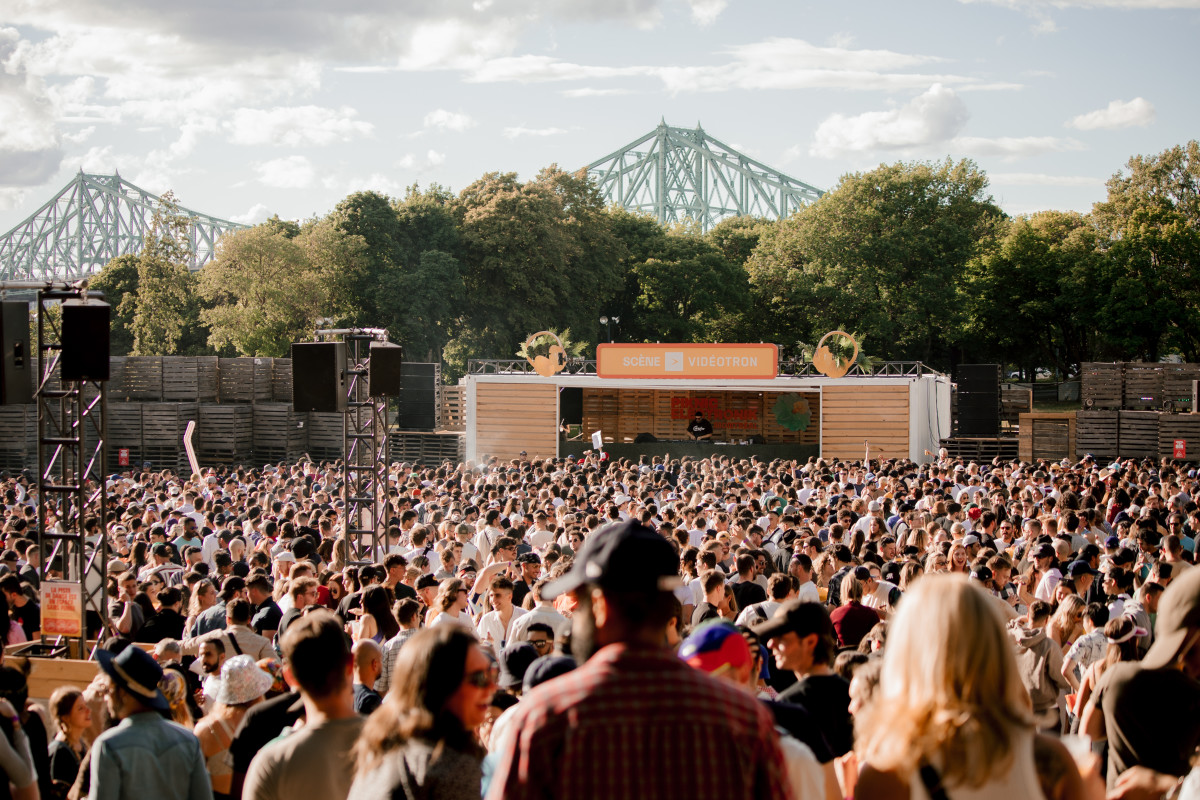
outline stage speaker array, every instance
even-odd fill
[[[562,387],[559,392],[560,419],[568,425],[583,425],[583,398],[582,387]]]
[[[83,380],[108,381],[110,374],[109,364],[110,350],[110,307],[108,303],[93,299],[68,299],[61,303],[61,377],[63,381],[79,381]]]
[[[402,380],[403,348],[399,345],[383,342],[373,341],[370,345],[368,376],[369,396],[374,397],[392,397],[399,396],[401,392]]]
[[[33,402],[33,365],[30,347],[30,316],[28,303],[21,301],[5,301],[0,304],[0,371],[0,404],[27,404]]]
[[[293,344],[291,348],[292,366],[293,404],[295,412],[306,411],[331,413],[346,411],[346,380],[347,350],[345,342],[310,342]]]
[[[401,366],[401,382],[398,409],[398,426],[399,430],[422,431],[432,431],[437,428],[438,418],[438,386],[440,382],[440,363],[420,363],[404,362]]]
[[[998,435],[1000,426],[1000,364],[962,364],[958,366],[957,399],[958,435],[969,436],[993,437]]]

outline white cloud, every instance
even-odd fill
[[[265,185],[278,188],[305,188],[311,185],[315,177],[315,170],[309,159],[303,156],[295,155],[271,160],[256,164],[255,169],[259,182]]]
[[[579,65],[548,56],[530,55],[512,57],[490,59],[468,74],[468,80],[475,82],[518,82],[522,83],[630,77],[652,74],[654,69],[636,66],[619,67]]]
[[[712,24],[728,5],[727,0],[687,0],[691,10],[691,17],[694,22],[700,25],[705,26]]]
[[[23,205],[26,194],[26,190],[18,188],[0,187],[0,211],[6,211],[21,207]]]
[[[96,129],[95,125],[90,125],[72,134],[62,134],[62,140],[75,144],[81,144],[93,135]]]
[[[446,158],[444,153],[440,153],[430,148],[426,155],[426,162],[432,166],[436,166],[444,163]]]
[[[118,169],[113,154],[113,146],[92,146],[79,159],[79,169],[87,173],[110,174]]]
[[[1106,108],[1093,111],[1077,116],[1068,122],[1067,126],[1082,130],[1109,129],[1117,129],[1136,126],[1147,126],[1155,120],[1156,112],[1154,105],[1140,96],[1127,102],[1116,100],[1111,101]]]
[[[397,168],[407,171],[414,171],[420,174],[427,172],[445,162],[446,158],[445,154],[430,148],[423,157],[410,153],[404,155],[394,163]]]
[[[1095,9],[1099,8],[1141,10],[1162,9],[1191,9],[1200,8],[1200,0],[1048,0],[977,0],[959,0],[964,3],[987,2],[1021,10],[1027,10],[1040,6],[1049,5],[1060,9],[1071,8]]]
[[[269,216],[269,210],[267,206],[261,203],[256,203],[249,210],[242,214],[231,215],[228,219],[233,222],[250,225],[258,224],[265,221]]]
[[[567,132],[565,129],[556,127],[538,128],[531,128],[522,126],[504,127],[503,134],[506,138],[515,139],[524,136],[544,137],[563,134]]]
[[[40,77],[29,72],[20,61],[19,54],[22,44],[18,31],[12,28],[0,28],[0,97],[0,166],[0,186],[30,186],[42,183],[57,171],[63,155],[59,133],[56,128],[54,103]]]
[[[810,151],[812,155],[827,158],[837,158],[853,153],[887,150],[912,150],[951,139],[964,127],[969,115],[965,105],[952,89],[935,84],[926,92],[901,107],[885,111],[868,112],[854,116],[835,114],[823,121],[817,128]]]
[[[1083,187],[1100,186],[1104,185],[1104,179],[1086,176],[1074,176],[1052,175],[1040,173],[1020,173],[990,172],[988,176],[991,183],[998,186],[1046,186]]]
[[[614,88],[604,89],[588,87],[564,90],[560,94],[565,97],[572,98],[583,98],[605,96],[614,96],[631,94],[633,90]]]
[[[855,39],[853,35],[847,32],[837,32],[828,37],[827,42],[829,46],[837,48],[847,49],[851,47]]]
[[[449,111],[444,109],[437,109],[426,114],[423,120],[424,127],[429,128],[459,132],[466,130],[477,125],[476,121],[466,113]]]
[[[349,107],[334,109],[311,105],[264,108],[238,108],[223,126],[228,132],[233,143],[244,145],[268,145],[292,147],[311,145],[321,146],[373,135],[374,127],[371,123],[357,119],[357,111]]]

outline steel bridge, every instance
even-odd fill
[[[162,199],[125,180],[116,173],[112,175],[89,174],[80,171],[71,182],[27,219],[0,238],[0,280],[20,281],[79,280],[97,272],[114,257],[141,252],[155,211],[161,207]],[[221,235],[246,226],[180,207],[177,211],[190,219],[191,269],[198,269],[214,257],[216,244]]]
[[[753,216],[782,219],[819,198],[824,193],[815,187],[781,173],[737,151],[709,135],[698,124],[694,130],[668,126],[664,120],[651,132],[586,167],[589,176],[595,179],[606,200],[632,211],[648,213],[664,224],[693,221],[705,232],[727,216]]]

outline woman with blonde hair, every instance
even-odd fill
[[[915,585],[890,621],[879,688],[857,717],[858,751],[864,766],[858,780],[856,796],[884,800],[952,797],[957,800],[1006,800],[1043,797],[1035,760],[1035,732],[1030,700],[1019,675],[1015,656],[998,609],[983,590],[959,575],[929,575]],[[1082,798],[1083,786],[1070,755],[1060,742],[1048,740],[1038,743],[1039,758],[1044,752],[1066,776],[1062,798]]]
[[[182,673],[173,668],[164,669],[163,676],[159,683],[159,687],[168,701],[171,720],[191,730],[194,722],[188,703],[187,694],[188,690],[186,680]]]
[[[1056,642],[1065,652],[1069,647],[1083,632],[1083,618],[1087,608],[1083,600],[1077,595],[1071,595],[1063,600],[1047,625],[1047,636]]]

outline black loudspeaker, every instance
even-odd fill
[[[372,341],[370,347],[368,373],[369,395],[372,397],[397,396],[401,393],[403,352],[402,347],[389,343]]]
[[[560,418],[568,424],[583,425],[583,399],[581,387],[565,387],[560,390]]]
[[[1000,371],[1000,364],[961,364],[958,368],[958,393],[999,393]]]
[[[347,359],[347,350],[344,342],[295,343],[291,347],[293,382],[293,405],[295,411],[309,411],[329,413],[345,411],[346,405],[346,391],[345,374]]]
[[[957,415],[959,435],[966,436],[994,437],[999,434],[1001,408],[999,387],[1001,368],[999,364],[963,364],[958,367]]]
[[[438,427],[438,385],[440,381],[440,365],[436,363],[424,363],[404,362],[401,366],[401,385],[398,397],[398,427],[403,430],[433,431]]]
[[[61,303],[61,377],[63,381],[79,381],[84,380],[105,381],[109,379],[110,333],[110,306],[105,302],[93,299],[70,299]]]
[[[29,331],[30,317],[28,303],[20,301],[5,301],[0,304],[0,404],[27,404],[33,402],[33,368],[31,356]]]

